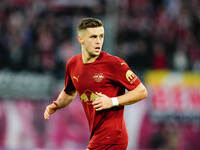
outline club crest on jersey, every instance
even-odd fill
[[[93,77],[93,79],[97,82],[101,82],[102,81],[104,77],[103,73],[95,73]]]
[[[130,70],[129,69],[126,73],[126,79],[131,83],[129,84],[133,84],[136,79],[136,77],[134,73]]]

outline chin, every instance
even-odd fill
[[[100,52],[95,53],[96,56],[99,56],[100,54]]]
[[[99,56],[101,52],[102,51],[97,51],[99,52],[95,52],[91,55],[95,56]]]

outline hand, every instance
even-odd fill
[[[44,113],[44,119],[49,120],[51,114],[53,114],[57,109],[58,105],[56,101],[53,101],[53,103],[47,106]]]
[[[111,98],[110,98],[107,96],[101,93],[96,92],[96,93],[99,97],[92,103],[94,109],[95,107],[96,111],[98,111],[111,108],[112,106],[113,108],[113,104]]]

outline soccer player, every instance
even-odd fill
[[[135,103],[147,97],[147,90],[136,75],[131,70],[124,60],[118,57],[114,56],[102,51],[102,47],[104,39],[104,28],[102,22],[95,18],[83,18],[78,26],[78,39],[81,45],[82,53],[69,59],[66,65],[65,87],[63,89],[56,100],[46,107],[44,114],[44,119],[49,119],[51,114],[71,103],[78,93],[87,118],[88,120],[90,132],[90,141],[87,150],[126,150],[128,142],[128,136],[123,115],[124,109],[124,105],[127,105]],[[125,89],[129,90],[129,92],[125,93]]]

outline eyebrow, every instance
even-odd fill
[[[95,36],[95,37],[99,35],[93,34],[89,36],[91,37]],[[104,33],[103,33],[98,36],[104,36]]]
[[[90,37],[97,37],[97,35],[93,34],[94,35],[90,35]]]

